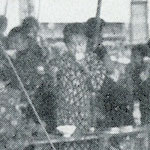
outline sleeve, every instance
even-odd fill
[[[105,69],[101,61],[100,62],[94,54],[91,54],[87,57],[89,57],[87,64],[88,64],[88,68],[87,66],[89,73],[90,71],[90,79],[89,79],[91,87],[88,88],[91,88],[94,92],[95,90],[95,92],[100,90],[102,86],[105,76]]]

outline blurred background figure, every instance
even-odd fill
[[[148,124],[150,123],[150,91],[149,93],[150,89],[150,59],[149,57],[146,59],[144,59],[144,67],[141,73],[140,72],[140,77],[142,82],[140,86],[140,93],[139,97],[140,95],[139,101],[140,99],[140,105],[141,117],[141,121],[143,125]]]
[[[148,121],[149,107],[149,92],[146,90],[149,90],[149,63],[144,62],[145,57],[147,57],[149,53],[150,50],[148,46],[143,44],[139,44],[134,46],[133,46],[131,50],[131,63],[127,65],[126,69],[125,74],[124,82],[121,83],[127,88],[130,95],[130,97],[129,98],[133,108],[134,103],[139,102],[140,102],[141,119],[142,124],[144,124]]]
[[[42,58],[46,60],[49,55],[49,51],[45,44],[44,43],[44,39],[43,41],[42,37],[39,36],[40,25],[37,19],[33,17],[28,17],[24,19],[21,26],[22,26],[22,30],[24,33],[25,34],[26,34],[29,39],[30,43],[29,43],[31,48],[35,49],[36,56],[37,55],[38,55]]]
[[[28,17],[23,20],[22,25],[23,30],[27,31],[25,32],[28,37],[32,37],[31,38],[36,40],[37,36],[38,36],[39,28],[40,28],[39,23],[37,19],[33,17]]]
[[[124,78],[128,79],[128,82],[124,82],[127,84],[125,84],[128,88],[129,90],[130,88],[131,93],[134,92],[135,99],[139,99],[135,97],[137,96],[135,95],[138,95],[139,88],[138,88],[141,82],[142,82],[140,76],[141,73],[144,68],[144,62],[143,60],[145,56],[147,56],[149,49],[146,45],[138,44],[140,45],[136,45],[132,47],[131,52],[131,63],[128,64],[126,68],[125,75],[126,77]]]
[[[88,38],[88,42],[87,49],[91,51],[94,47],[97,47],[100,43],[101,45],[102,39],[101,40],[102,36],[101,38],[102,35],[102,31],[105,24],[104,20],[99,18],[99,20],[98,22],[96,18],[90,18],[90,20],[89,18],[85,24],[86,28],[86,35]],[[95,43],[95,36],[98,36],[99,40],[99,43]],[[98,30],[99,28],[98,34],[96,34],[96,29],[97,31],[96,27],[97,29],[97,24],[99,21],[99,26]],[[98,45],[95,45],[96,44]]]
[[[99,58],[103,63],[106,69],[106,73],[104,81],[100,90],[99,89],[99,94],[97,97],[97,107],[99,107],[100,114],[104,115],[104,117],[103,119],[99,118],[102,117],[99,115],[97,119],[97,123],[98,127],[117,127],[127,125],[132,125],[133,121],[132,117],[132,113],[131,110],[128,110],[128,104],[129,106],[127,94],[129,92],[123,87],[118,85],[117,82],[119,77],[116,75],[115,74],[115,66],[114,62],[110,59],[110,57],[107,52],[106,49],[97,48],[95,51],[97,54]]]
[[[11,60],[13,63],[17,71],[17,72],[21,79],[23,83],[25,88],[28,92],[31,97],[31,99],[35,99],[35,101],[33,101],[33,103],[38,113],[47,126],[47,131],[49,132],[53,132],[56,126],[56,122],[55,117],[56,117],[55,112],[55,97],[52,91],[53,87],[53,79],[51,76],[51,72],[49,72],[48,68],[49,68],[46,63],[45,60],[43,60],[41,56],[37,54],[35,47],[30,47],[30,38],[26,35],[22,29],[22,27],[14,27],[10,32],[8,36],[9,46],[11,49],[15,49],[16,51],[16,58]],[[15,89],[20,89],[21,91],[20,87],[19,82],[18,82],[14,73],[11,68],[7,70],[8,72],[8,76],[11,80],[10,86]],[[30,106],[29,105],[25,112],[26,114],[27,120],[33,119],[37,124],[38,122]],[[23,94],[22,99],[23,101],[27,101],[26,100]]]

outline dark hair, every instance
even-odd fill
[[[7,38],[8,40],[13,37],[14,37],[19,34],[20,36],[21,34],[21,38],[22,37],[25,39],[28,37],[23,33],[22,28],[21,26],[17,26],[19,27],[14,27],[9,33]]]
[[[21,32],[21,27],[19,26],[17,27],[15,27],[9,32],[8,37],[11,37]]]
[[[85,35],[85,28],[84,24],[80,23],[75,23],[71,24],[67,24],[64,29],[63,32],[64,38],[64,42],[67,43],[70,41],[70,37],[73,35],[79,35],[77,34]]]
[[[7,28],[7,18],[5,16],[1,15],[0,18],[0,31],[1,29],[4,30]]]
[[[137,55],[138,54],[142,57],[144,57],[148,55],[149,51],[150,50],[148,46],[144,44],[140,44],[133,46],[131,50],[132,54],[133,55]]]
[[[28,28],[29,29],[35,26],[35,27],[39,28],[39,24],[37,19],[33,17],[29,16],[31,17],[27,17],[23,20],[22,25],[23,28]]]
[[[104,20],[99,18],[98,20],[95,18],[91,18],[87,20],[86,25],[86,36],[89,38],[93,38],[93,37],[95,34],[96,27],[98,22],[100,23],[99,26],[99,32],[101,32],[103,27],[105,24]]]
[[[107,52],[106,48],[102,45],[101,45],[97,47],[93,52],[97,54],[98,57],[102,62],[104,58],[107,53]]]

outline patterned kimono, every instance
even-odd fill
[[[103,65],[102,61],[100,61],[96,54],[91,52],[88,52],[86,55],[86,61],[87,65],[85,65],[89,68],[87,68],[90,74],[90,83],[91,83],[89,87],[90,92],[92,96],[91,101],[91,107],[92,121],[92,125],[93,127],[97,127],[97,120],[101,119],[103,123],[104,117],[104,112],[103,103],[100,98],[99,100],[98,94],[99,96],[99,92],[101,89],[105,78],[106,72],[105,67]],[[101,105],[96,105],[99,103]]]
[[[75,57],[71,55],[73,54],[67,53],[61,57],[56,59],[55,62],[53,59],[53,64],[57,69],[57,81],[58,99],[57,103],[58,107],[57,112],[57,125],[72,124],[76,125],[78,129],[82,131],[83,132],[87,132],[89,128],[89,127],[93,125],[93,122],[91,122],[92,113],[91,106],[92,102],[95,97],[96,90],[98,90],[101,86],[103,78],[102,77],[102,64],[98,62],[97,63],[95,58],[94,60],[94,55],[88,54],[87,54],[86,58],[83,63],[80,63],[76,62]]]

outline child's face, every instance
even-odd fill
[[[87,40],[86,36],[85,36],[81,34],[82,35],[75,35],[71,36],[70,41],[67,46],[68,46],[69,50],[71,50],[73,54],[79,53],[83,53],[83,55],[86,51],[87,45]]]
[[[32,38],[36,38],[38,34],[38,28],[35,26],[33,26],[33,27],[29,29],[28,34],[28,36]]]

